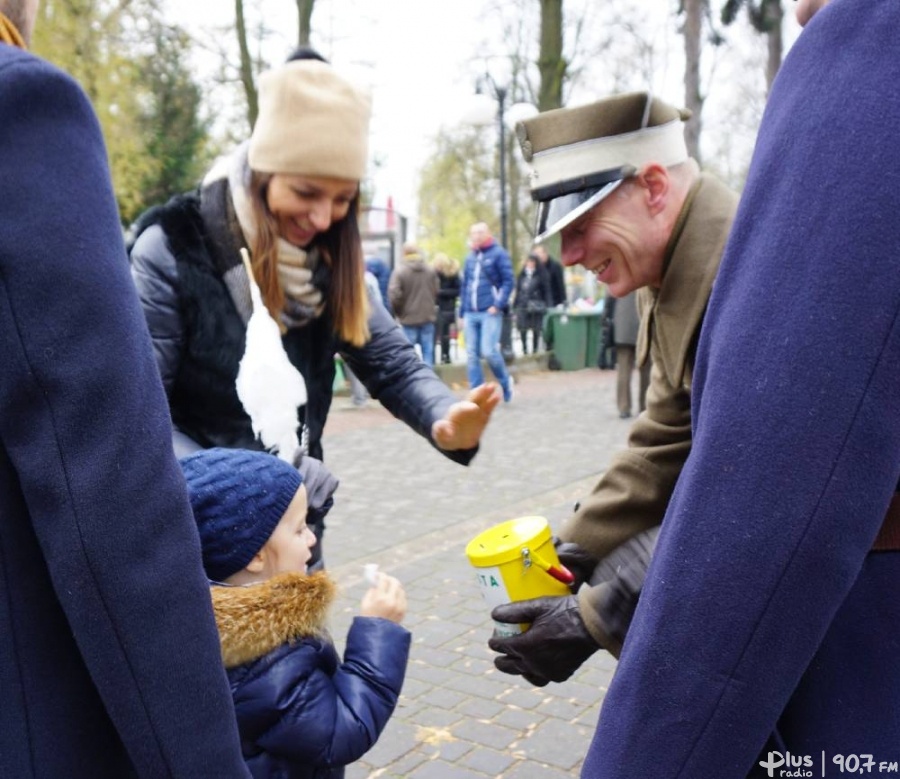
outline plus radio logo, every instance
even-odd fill
[[[765,760],[759,761],[759,765],[767,770],[768,777],[810,777],[814,776],[811,770],[813,763],[811,756],[801,755],[793,755],[789,752],[782,753],[769,751]],[[781,769],[776,775],[775,769]]]

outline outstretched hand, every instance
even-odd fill
[[[432,438],[439,448],[448,451],[474,448],[477,445],[493,411],[499,403],[502,396],[498,386],[495,382],[481,385],[470,392],[465,400],[457,402],[450,406],[444,418],[435,422],[431,429]]]

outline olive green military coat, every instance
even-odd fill
[[[713,177],[703,173],[687,197],[666,251],[663,277],[660,289],[642,288],[637,297],[642,322],[637,346],[639,363],[652,356],[652,369],[645,410],[634,422],[630,431],[627,449],[615,455],[610,465],[577,512],[564,523],[559,536],[565,541],[574,542],[601,559],[629,538],[660,524],[691,445],[690,388],[696,347],[707,304],[737,205],[738,196]],[[589,598],[584,588],[581,593],[581,614],[596,639],[604,634],[599,622],[593,624]]]

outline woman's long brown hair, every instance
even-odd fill
[[[327,295],[326,306],[333,319],[335,333],[343,340],[354,346],[362,346],[369,338],[368,320],[369,309],[364,280],[364,261],[358,219],[360,200],[358,191],[351,203],[346,217],[335,223],[323,234],[318,235],[308,249],[315,247],[331,271],[331,280]],[[278,256],[278,240],[277,223],[266,204],[266,190],[273,175],[255,172],[251,172],[250,197],[256,228],[256,237],[251,250],[253,272],[267,309],[278,322],[285,303],[285,296],[279,280],[277,264]]]

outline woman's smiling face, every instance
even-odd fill
[[[266,205],[276,220],[279,237],[298,247],[306,248],[318,234],[327,231],[332,224],[345,218],[358,191],[359,181],[325,177],[275,174],[269,182],[266,192]]]

